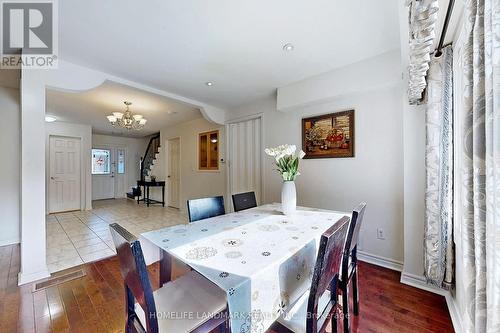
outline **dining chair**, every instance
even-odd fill
[[[225,332],[228,318],[226,296],[224,292],[211,282],[194,271],[192,271],[173,281],[165,284],[157,290],[153,292],[146,267],[142,250],[138,239],[117,223],[113,223],[110,227],[120,266],[120,270],[124,281],[126,318],[125,333],[154,333],[209,332],[219,327],[219,332]]]
[[[359,300],[358,279],[357,256],[357,249],[359,234],[366,206],[366,203],[362,202],[352,211],[351,223],[348,231],[343,255],[339,283],[339,288],[342,294],[342,304],[344,327],[344,333],[350,333],[349,310],[349,284],[352,279],[353,303],[353,312],[356,317],[359,313]]]
[[[236,194],[233,194],[232,196],[234,211],[236,212],[252,208],[257,207],[255,192],[251,191],[253,192],[248,192]]]
[[[224,201],[223,195],[214,197],[195,199],[188,200],[187,203],[188,210],[189,222],[192,222],[225,214]]]
[[[350,219],[348,216],[344,217],[322,234],[310,289],[306,292],[294,303],[289,306],[273,325],[272,329],[279,333],[285,332],[308,333],[325,332],[329,321],[332,325],[332,332],[337,332],[337,281],[347,232]]]

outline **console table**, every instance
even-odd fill
[[[137,186],[141,187],[142,186],[144,190],[143,193],[143,198],[138,197],[137,201],[138,205],[141,201],[145,202],[148,208],[150,204],[162,204],[163,208],[165,205],[165,181],[148,181],[138,180],[137,182]],[[162,201],[154,200],[155,199],[150,199],[150,187],[161,187],[162,191]]]

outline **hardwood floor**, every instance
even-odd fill
[[[117,258],[113,257],[54,274],[59,275],[82,268],[87,276],[34,292],[32,284],[17,287],[17,274],[19,270],[19,246],[5,246],[0,248],[0,333],[31,332],[76,332],[86,333],[123,332],[124,324],[124,311],[123,288]],[[352,318],[352,332],[412,332],[454,332],[444,297],[398,283],[400,273],[361,262],[359,270],[360,300],[360,315]],[[150,266],[150,275],[154,288],[158,288],[158,264]]]

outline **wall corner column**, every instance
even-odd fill
[[[46,261],[45,180],[45,96],[44,71],[33,69],[22,69],[21,74],[20,100],[21,108],[21,194],[20,210],[21,223],[20,227],[21,243],[20,259],[21,266],[18,278],[18,284],[21,285],[50,276],[47,266]]]

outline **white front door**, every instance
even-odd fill
[[[113,155],[112,149],[106,148],[94,148],[92,151],[92,200],[110,199],[115,197],[115,179],[114,181],[115,174],[112,163]]]
[[[108,147],[100,147],[92,149],[92,199],[97,200],[118,198],[122,198],[126,196],[127,187],[126,178],[126,148]]]
[[[180,138],[168,140],[168,156],[167,154],[168,162],[167,178],[168,198],[168,206],[176,208],[180,208],[179,202],[180,184]]]
[[[80,139],[63,137],[50,136],[49,143],[49,189],[48,193],[49,199],[49,213],[51,213],[81,209],[80,192],[81,168]]]

